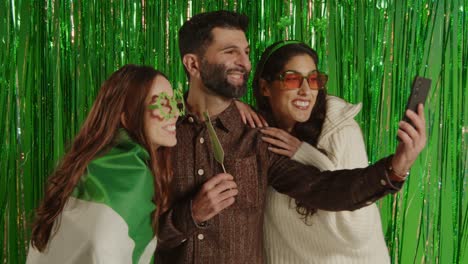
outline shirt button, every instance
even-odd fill
[[[387,182],[383,179],[381,179],[380,182],[382,186],[386,186]]]
[[[198,234],[197,237],[199,240],[203,240],[204,239],[204,235],[202,234]]]
[[[199,169],[197,172],[199,176],[200,174],[200,176],[204,174],[204,170],[203,169]]]
[[[194,121],[193,117],[189,116],[191,117],[188,117],[188,121],[191,123],[195,122]]]
[[[199,141],[202,145],[205,141],[203,137],[202,136],[199,140]]]

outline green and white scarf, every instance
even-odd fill
[[[153,176],[147,165],[149,155],[145,149],[131,140],[127,134],[121,130],[115,145],[104,155],[97,157],[88,165],[86,174],[81,178],[60,216],[55,223],[53,232],[46,251],[42,253],[31,247],[26,263],[150,263],[156,246],[156,242],[151,225],[151,213],[156,209],[152,200],[154,192]]]

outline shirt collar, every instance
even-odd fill
[[[234,130],[238,125],[237,124],[242,121],[241,120],[240,114],[235,104],[234,100],[232,100],[232,101],[228,107],[221,113],[217,116],[215,118],[216,120],[220,120],[218,122],[220,126],[226,130],[227,130],[227,132]]]
[[[211,117],[211,122],[212,120],[213,125],[228,132],[229,132],[235,129],[238,122],[242,122],[238,109],[235,104],[233,99],[229,105],[224,111],[217,115]],[[178,119],[178,124],[187,122],[189,123],[193,123],[198,125],[202,124],[201,120],[194,114],[187,110],[186,115]]]

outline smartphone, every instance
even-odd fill
[[[416,76],[414,80],[410,96],[407,103],[405,112],[403,120],[411,124],[412,124],[410,120],[406,117],[406,110],[411,110],[417,113],[418,104],[424,104],[428,95],[429,90],[431,85],[431,79],[420,77],[422,76]]]
[[[431,84],[431,79],[425,78],[418,76],[416,76],[414,80],[410,96],[407,102],[406,109],[404,113],[403,121],[407,122],[414,126],[410,120],[406,116],[406,110],[410,109],[416,113],[417,113],[418,104],[422,103],[423,104],[425,103]],[[401,141],[399,137],[397,135],[397,140]]]

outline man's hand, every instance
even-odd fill
[[[232,180],[234,179],[232,175],[224,173],[220,173],[215,176],[204,183],[201,189],[192,201],[192,213],[194,220],[198,223],[204,222],[210,219],[226,208],[232,205],[235,201],[235,197],[238,193],[237,184]]]
[[[392,164],[393,170],[396,175],[403,176],[408,172],[411,166],[425,146],[426,142],[426,124],[424,114],[424,109],[422,104],[418,104],[418,115],[411,110],[407,110],[406,115],[414,125],[414,127],[410,124],[401,120],[399,124],[398,136],[401,140],[398,146],[391,162]],[[403,180],[404,178],[399,179],[397,178],[391,180]]]

